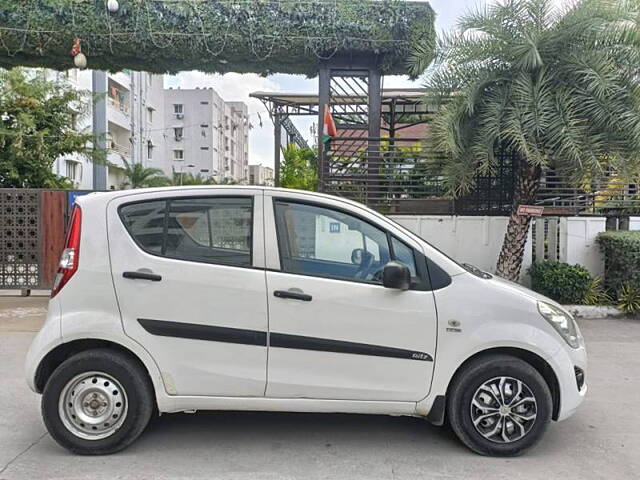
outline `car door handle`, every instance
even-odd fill
[[[153,273],[138,271],[126,271],[121,275],[125,278],[130,279],[139,279],[153,281],[158,282],[163,278],[159,275]]]
[[[312,300],[312,296],[308,294],[293,291],[283,290],[277,290],[273,292],[275,297],[281,298],[285,298],[298,300],[303,301],[307,301],[307,302]]]

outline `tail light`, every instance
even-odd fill
[[[51,298],[53,298],[66,284],[75,273],[78,267],[80,250],[81,218],[81,210],[78,205],[74,205],[72,210],[64,249],[61,256],[58,270],[54,282],[51,293]]]

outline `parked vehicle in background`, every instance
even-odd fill
[[[515,455],[536,443],[550,421],[570,417],[585,397],[586,353],[582,336],[571,315],[555,302],[522,287],[451,260],[423,240],[378,213],[352,201],[316,193],[271,188],[206,186],[95,193],[77,199],[45,323],[31,346],[26,363],[27,383],[42,396],[43,420],[54,439],[73,452],[103,455],[121,450],[139,437],[153,414],[200,410],[244,410],[360,413],[420,416],[440,426],[446,418],[459,438],[474,451],[485,455]]]

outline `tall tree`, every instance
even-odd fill
[[[433,146],[446,154],[445,171],[450,190],[456,197],[472,190],[476,171],[492,171],[498,163],[494,154],[498,146],[505,147],[515,155],[517,178],[512,209],[496,269],[497,274],[513,280],[519,277],[530,218],[516,215],[517,205],[534,202],[543,169],[551,166],[577,183],[582,179],[603,176],[606,165],[627,172],[634,171],[640,162],[640,29],[640,5],[637,0],[578,0],[562,11],[554,10],[551,0],[507,0],[465,13],[454,31],[440,39],[436,61],[427,74],[426,86],[435,92],[441,110],[429,132]]]
[[[76,154],[92,155],[89,143],[92,135],[79,133],[73,129],[74,121],[86,113],[89,103],[88,93],[72,89],[66,83],[49,80],[39,71],[27,71],[17,68],[8,71],[0,69],[0,187],[11,188],[64,188],[72,186],[68,180],[53,173],[52,166],[56,159]]]

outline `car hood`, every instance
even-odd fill
[[[547,297],[517,283],[505,279],[495,275],[487,282],[490,282],[497,288],[503,289],[512,293],[526,297],[531,300],[536,301],[542,301],[553,305],[568,313],[564,307],[557,302]]]

